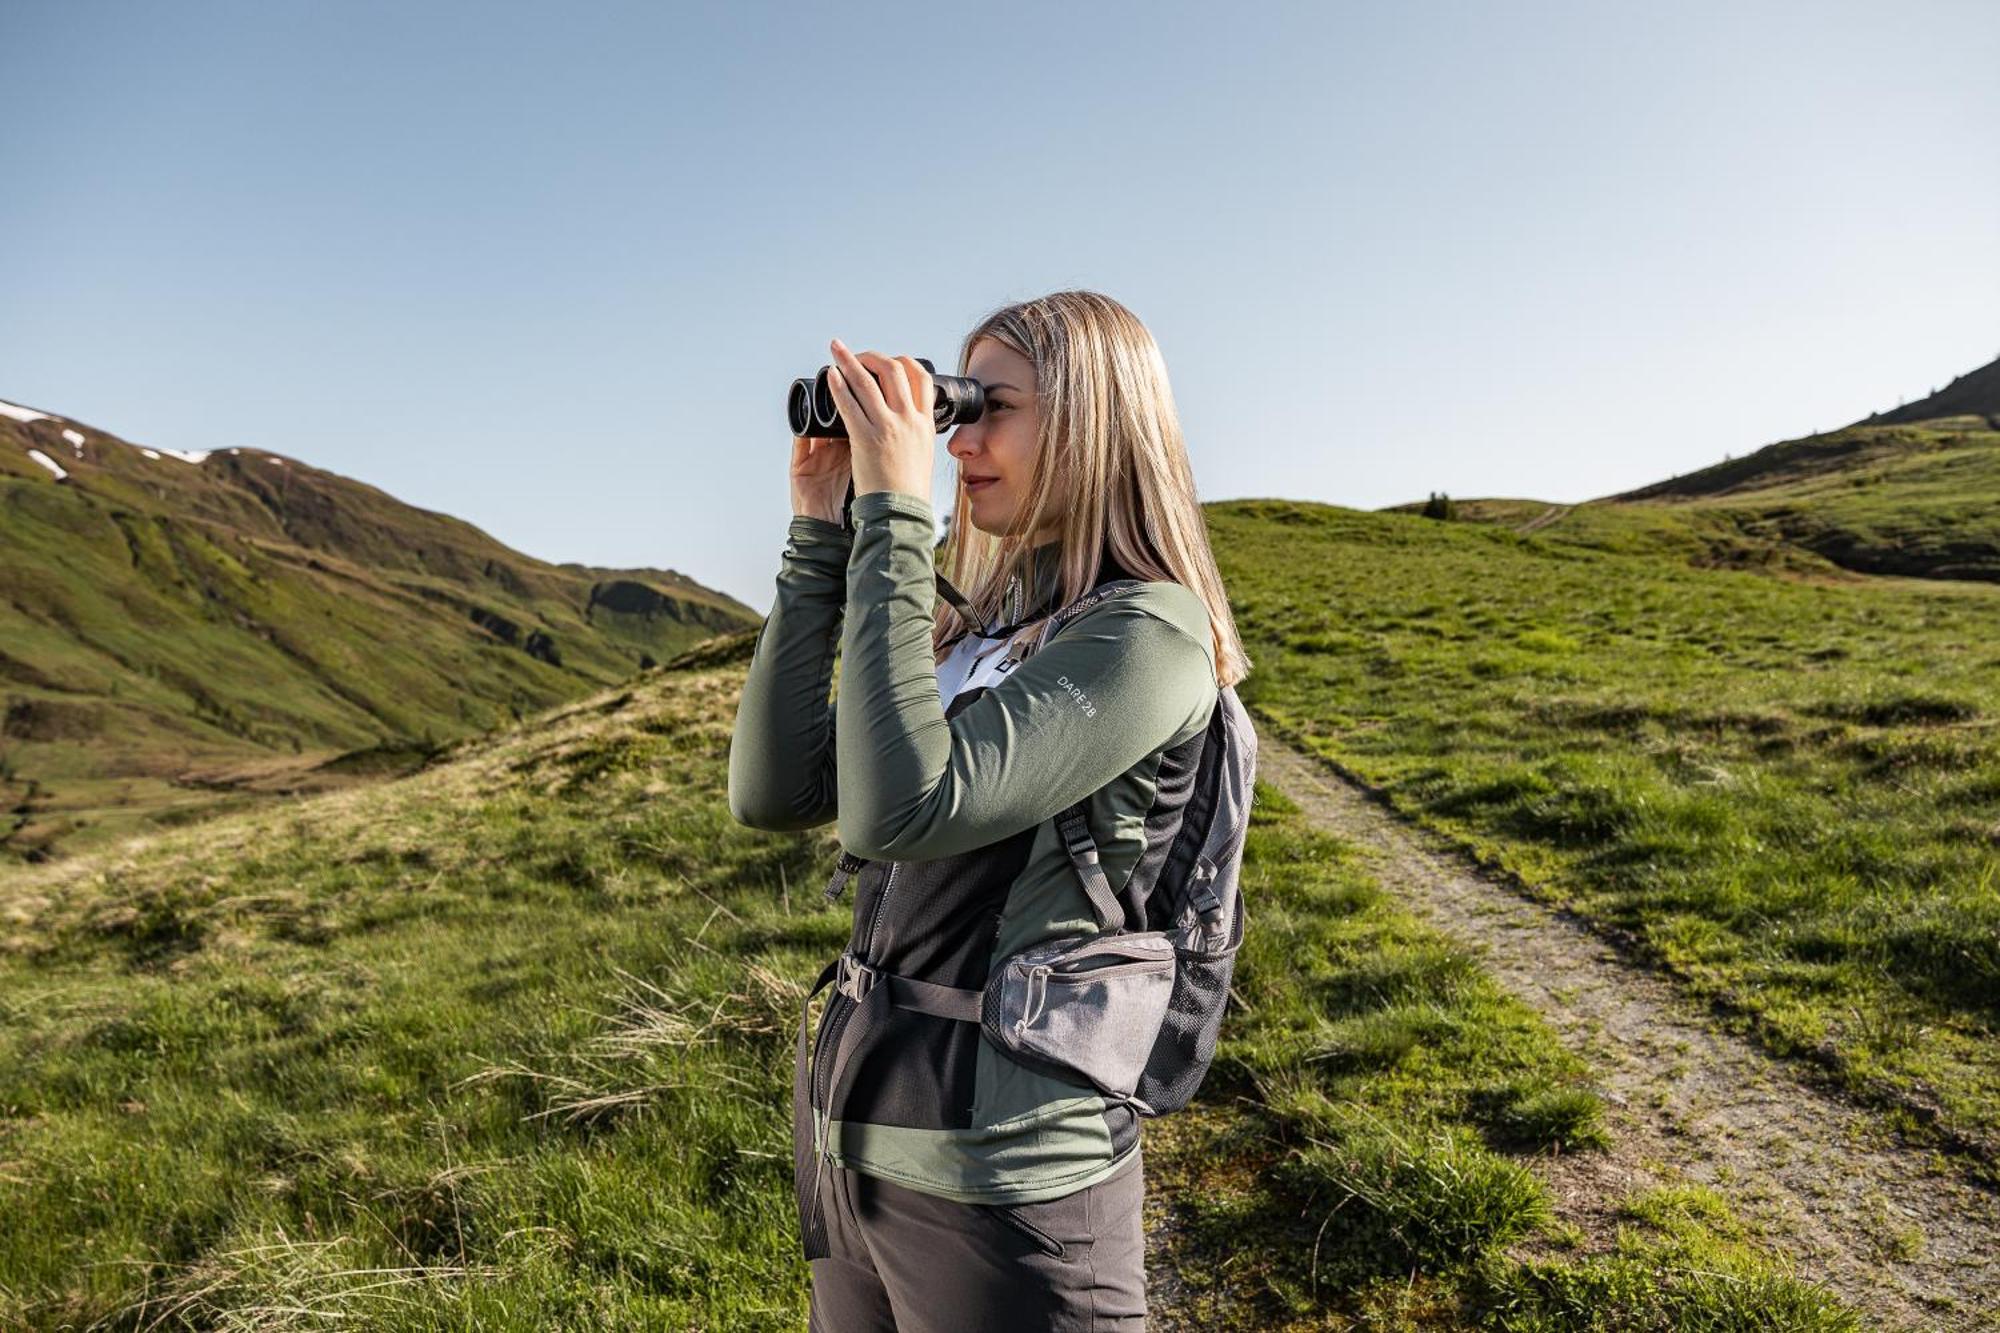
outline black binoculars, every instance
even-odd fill
[[[848,438],[849,431],[839,412],[828,382],[830,367],[822,366],[815,377],[794,379],[787,397],[787,413],[793,437]],[[920,357],[915,360],[933,375],[935,395],[932,411],[936,430],[941,433],[957,424],[979,420],[985,409],[985,391],[980,381],[969,377],[936,375],[932,361]]]

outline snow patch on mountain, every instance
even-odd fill
[[[56,480],[61,481],[67,479],[68,475],[67,471],[47,455],[38,449],[31,448],[27,452],[32,459],[53,473]]]
[[[25,423],[48,418],[48,414],[38,412],[15,405],[4,401],[0,401],[0,416],[5,416]]]

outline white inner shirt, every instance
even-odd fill
[[[941,702],[947,707],[957,695],[969,689],[996,685],[1010,673],[1013,667],[1001,669],[1006,657],[1007,637],[989,638],[967,633],[949,652],[936,669]]]

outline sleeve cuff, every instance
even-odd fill
[[[788,536],[800,544],[832,544],[846,549],[851,543],[853,533],[838,523],[807,515],[795,514],[790,521]]]
[[[920,519],[934,527],[935,515],[930,501],[904,492],[884,490],[855,495],[850,507],[850,513],[857,526],[863,521],[900,515]]]

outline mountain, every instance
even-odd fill
[[[1883,424],[1916,422],[1968,415],[1983,416],[1990,425],[2000,430],[2000,358],[1984,366],[1955,378],[1945,387],[1920,400],[1867,418],[1863,424]]]
[[[0,849],[34,859],[90,827],[86,840],[148,823],[186,818],[261,792],[311,790],[417,762],[428,748],[620,681],[701,641],[758,623],[754,610],[675,571],[545,563],[511,549],[461,519],[407,505],[377,488],[274,452],[244,448],[194,452],[154,449],[54,414],[0,402],[0,806]]]
[[[1453,500],[1456,519],[1533,533],[1544,540],[1605,550],[1680,552],[1697,565],[1757,566],[1836,575],[1846,572],[2000,583],[2000,361],[1960,377],[1926,399],[1833,431],[1776,442],[1745,455],[1633,489],[1572,505],[1500,497]],[[1386,509],[1419,513],[1425,502],[1407,502]]]

